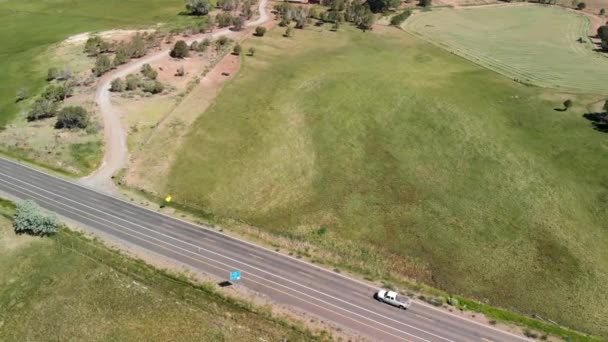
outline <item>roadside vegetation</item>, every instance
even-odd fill
[[[3,200],[0,204],[0,274],[8,276],[0,278],[0,316],[0,341],[46,340],[136,340],[155,341],[178,340],[198,340],[279,341],[284,338],[291,341],[330,340],[329,335],[316,335],[279,317],[273,316],[268,309],[221,295],[211,284],[197,284],[183,276],[156,269],[138,260],[129,258],[77,233],[64,229],[49,238],[15,234],[11,222],[15,209],[13,204]],[[17,211],[30,218],[42,215],[33,203],[18,205]]]
[[[409,279],[529,315],[535,315],[595,334],[606,335],[606,301],[599,295],[608,278],[603,209],[605,160],[601,158],[605,135],[589,128],[589,122],[580,117],[597,97],[565,94],[518,84],[392,28],[375,29],[375,34],[364,34],[347,26],[337,34],[323,28],[299,29],[295,37],[285,40],[281,27],[251,41],[257,52],[256,59],[245,59],[239,78],[227,86],[211,108],[195,123],[167,179],[168,185],[152,185],[151,193],[171,194],[176,203],[201,211],[221,224],[237,226],[255,236],[290,240],[303,256],[365,274],[371,279]],[[568,111],[555,111],[568,99],[572,101]]]

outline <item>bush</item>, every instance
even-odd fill
[[[90,56],[96,56],[102,53],[109,52],[111,45],[107,42],[97,36],[94,36],[89,38],[85,44],[84,51]]]
[[[17,91],[15,99],[15,102],[20,102],[28,98],[27,90],[24,88],[22,88]]]
[[[186,3],[186,12],[191,15],[201,16],[204,15],[208,14],[209,10],[211,6],[208,0],[187,0]]]
[[[219,28],[226,27],[232,24],[233,18],[231,14],[229,13],[225,13],[225,12],[217,15],[216,18]]]
[[[419,0],[419,6],[424,7],[430,7],[432,4],[432,0]]]
[[[406,19],[410,17],[412,13],[411,9],[406,9],[401,13],[392,17],[391,20],[390,24],[394,26],[400,26]]]
[[[136,89],[141,85],[141,81],[139,77],[138,76],[133,74],[129,74],[126,78],[126,85],[125,89],[128,91],[131,91]]]
[[[565,101],[564,101],[563,105],[564,105],[565,110],[567,110],[571,107],[573,106],[573,102],[569,99]]]
[[[245,19],[241,16],[237,16],[235,17],[234,17],[232,22],[235,31],[239,31],[243,29],[245,23]]]
[[[193,41],[190,45],[189,49],[192,51],[198,51],[199,49],[199,45],[200,45],[198,41]]]
[[[60,73],[57,67],[52,67],[48,69],[46,81],[50,81],[54,80],[58,78]]]
[[[42,98],[38,98],[35,102],[30,110],[27,115],[27,121],[33,121],[41,119],[55,116],[57,112],[57,104],[53,101]]]
[[[105,55],[101,55],[97,57],[94,68],[93,67],[93,72],[96,76],[100,76],[107,72],[108,71],[113,67],[113,64],[109,57]]]
[[[256,51],[257,50],[253,47],[250,47],[248,50],[250,56],[254,56],[254,55]]]
[[[161,93],[164,89],[164,85],[161,82],[153,80],[148,81],[144,82],[143,87],[144,92],[155,94]]]
[[[143,65],[141,69],[141,73],[146,77],[151,80],[155,80],[156,79],[158,74],[157,71],[152,68],[151,65],[146,63],[146,64]]]
[[[62,109],[57,116],[57,121],[54,128],[60,129],[65,128],[69,129],[76,128],[80,128],[84,129],[88,126],[90,118],[89,119],[89,114],[83,107],[77,106],[69,106]]]
[[[186,42],[182,40],[178,40],[175,44],[173,48],[170,53],[170,56],[174,58],[184,58],[189,56],[189,51],[190,49]]]
[[[211,40],[209,38],[205,38],[200,45],[207,47],[211,45]]]
[[[124,81],[118,77],[111,82],[110,92],[122,92],[126,89],[126,85]]]
[[[115,67],[116,66],[121,65],[126,63],[130,60],[131,56],[131,53],[126,45],[122,44],[117,48],[113,63]]]
[[[291,27],[287,27],[287,28],[284,34],[284,37],[292,37],[293,35],[293,29]]]
[[[185,75],[185,70],[183,66],[180,66],[177,70],[175,76],[182,77]]]
[[[233,54],[237,55],[241,55],[240,54],[242,50],[242,49],[241,45],[237,43],[234,47],[233,50]]]
[[[601,16],[605,15],[605,10],[603,7],[601,10],[600,8],[599,15]]]
[[[577,4],[577,9],[580,10],[584,10],[586,8],[586,4],[583,2],[581,2]]]
[[[41,208],[34,202],[29,199],[18,204],[16,208],[12,223],[16,233],[21,234],[25,233],[29,234],[42,236],[55,234],[58,230],[60,226],[60,222],[55,215],[50,215],[43,213]]]
[[[264,36],[266,32],[266,28],[262,26],[257,26],[255,30],[255,35],[260,37]]]
[[[68,97],[72,95],[72,88],[68,85],[52,84],[46,88],[42,95],[42,97],[48,100],[56,102],[57,101],[63,101]]]

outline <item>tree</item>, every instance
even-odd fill
[[[385,11],[391,8],[395,8],[399,6],[400,4],[400,0],[368,0],[367,2],[372,12],[377,13]]]
[[[243,29],[245,23],[245,19],[241,16],[237,16],[233,18],[233,26],[235,31],[239,31]]]
[[[126,63],[130,60],[131,56],[129,49],[125,44],[122,44],[117,47],[115,56],[113,62],[115,67]]]
[[[99,55],[96,60],[95,65],[93,69],[93,73],[97,76],[101,76],[112,68],[113,64],[109,57],[105,55]]]
[[[605,15],[605,10],[603,7],[601,10],[600,8],[599,15],[601,16]]]
[[[27,121],[33,121],[45,118],[56,116],[58,104],[53,101],[42,98],[38,98],[34,103],[27,115]]]
[[[248,50],[250,56],[254,56],[254,55],[256,51],[255,47],[250,47]]]
[[[586,8],[586,4],[583,2],[579,2],[577,5],[577,9],[580,10],[584,10]]]
[[[242,50],[242,49],[241,45],[237,43],[234,47],[233,50],[233,54],[237,55],[241,55],[240,54]]]
[[[604,112],[608,112],[608,100],[606,100],[603,106],[603,108]]]
[[[170,56],[174,58],[179,58],[181,59],[189,56],[189,47],[185,41],[181,40],[180,40],[175,43],[175,44],[173,48],[170,53]]]
[[[293,35],[293,29],[291,27],[287,27],[287,28],[284,34],[284,37],[292,37]]]
[[[147,46],[146,43],[141,34],[137,33],[133,38],[130,43],[129,46],[130,58],[138,58],[142,57],[146,54],[147,50]]]
[[[257,26],[255,30],[255,35],[259,37],[260,37],[264,36],[266,32],[266,28],[262,26]]]
[[[143,90],[148,93],[155,94],[162,93],[164,89],[164,85],[160,82],[155,80],[150,80],[143,83]]]
[[[410,17],[412,13],[411,9],[408,8],[401,13],[392,17],[391,20],[391,25],[396,26],[400,26],[406,19]]]
[[[69,129],[78,128],[84,129],[88,126],[90,119],[89,114],[83,107],[77,106],[67,106],[60,111],[57,116],[57,121],[54,128],[60,129],[65,128]]]
[[[337,20],[332,26],[331,30],[335,32],[337,32],[339,30],[340,24]]]
[[[48,100],[55,102],[64,100],[72,94],[72,90],[70,86],[66,84],[50,84],[45,90],[42,95],[42,97]]]
[[[373,13],[367,13],[362,17],[360,21],[359,26],[363,31],[370,30],[373,28],[373,25],[375,21],[375,17],[374,17]]]
[[[430,7],[432,3],[432,0],[419,0],[419,6],[424,7]]]
[[[208,0],[186,0],[186,12],[190,15],[200,16],[208,14],[211,6]]]
[[[218,14],[216,17],[217,22],[219,27],[223,28],[231,25],[233,20],[232,16],[230,13],[226,13],[225,12]]]
[[[126,86],[125,81],[124,81],[120,78],[115,78],[111,83],[110,91],[113,92],[122,92],[125,90]]]
[[[141,82],[140,78],[136,75],[132,74],[128,74],[126,78],[126,90],[131,91],[136,89],[140,86]]]
[[[60,223],[56,216],[51,214],[45,214],[42,210],[34,201],[27,200],[17,204],[12,223],[14,230],[17,234],[27,233],[28,234],[42,236],[55,234],[60,227]]]
[[[87,39],[85,44],[84,51],[90,56],[96,56],[102,53],[109,52],[110,48],[111,48],[111,44],[105,41],[98,36],[93,36]]]
[[[141,73],[146,77],[151,80],[155,80],[156,79],[158,74],[156,70],[152,68],[150,64],[147,63],[143,65],[141,69]]]
[[[57,67],[52,67],[48,69],[47,74],[46,80],[49,81],[50,81],[54,80],[58,78],[60,73]]]
[[[569,98],[568,100],[564,101],[563,105],[564,105],[565,110],[567,110],[572,107],[573,103]]]
[[[598,37],[602,40],[608,40],[608,25],[603,25],[599,27],[598,26],[597,33]]]

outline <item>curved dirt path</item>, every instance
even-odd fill
[[[128,151],[126,141],[126,133],[121,121],[121,114],[119,110],[113,107],[109,89],[113,79],[125,77],[129,74],[137,72],[144,64],[154,62],[166,57],[171,49],[165,49],[143,57],[121,66],[114,71],[101,77],[95,96],[95,100],[103,117],[105,150],[102,164],[96,171],[80,180],[84,184],[108,192],[115,192],[116,188],[110,177],[126,166],[128,159]],[[187,40],[187,44],[206,37],[213,39],[223,36],[238,36],[243,32],[235,32],[227,28],[207,34],[198,35]],[[258,7],[259,18],[246,24],[247,28],[265,23],[269,17],[266,10],[267,0],[260,0]]]

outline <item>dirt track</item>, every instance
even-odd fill
[[[81,179],[81,183],[104,191],[114,193],[116,188],[111,178],[114,174],[126,166],[128,159],[128,151],[126,141],[126,133],[121,121],[121,113],[112,104],[109,90],[112,80],[124,77],[139,70],[143,64],[154,62],[166,57],[170,50],[166,49],[132,61],[103,76],[99,81],[95,96],[95,100],[103,117],[105,150],[101,166],[91,174]],[[206,38],[215,39],[221,36],[238,36],[242,33],[232,31],[227,28],[212,33],[193,36],[187,41],[188,45],[193,41]],[[261,0],[258,6],[259,18],[254,21],[247,23],[247,27],[256,26],[265,23],[269,17],[266,10],[267,0]]]

